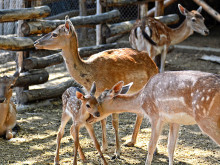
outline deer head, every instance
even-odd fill
[[[77,35],[74,27],[68,16],[66,16],[65,19],[65,24],[63,24],[59,26],[53,31],[45,35],[39,39],[34,42],[34,45],[36,49],[43,49],[54,50],[63,49],[71,44],[69,38],[72,37],[74,38],[77,43]]]
[[[183,5],[178,4],[178,6],[179,10],[182,15],[186,16],[186,18],[188,26],[190,26],[193,30],[194,31],[199,33],[203,35],[207,35],[209,34],[209,30],[207,28],[204,23],[204,17],[200,14],[202,10],[202,7],[201,6],[196,10],[189,11],[182,6]]]
[[[86,107],[83,107],[83,109],[85,109],[91,114],[95,117],[99,117],[100,115],[99,110],[98,112],[98,107],[99,105],[97,101],[97,100],[94,95],[95,95],[96,89],[96,85],[94,81],[90,90],[90,93],[89,94],[85,94],[85,95],[78,91],[76,91],[76,97],[82,101],[82,105]]]
[[[16,81],[19,76],[19,71],[16,71],[13,76],[7,77],[9,76],[6,76],[0,77],[0,103],[3,103],[10,99],[12,95],[12,89]]]

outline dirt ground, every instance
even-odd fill
[[[60,124],[60,120],[62,111],[62,107],[60,99],[52,100],[52,105],[44,107],[36,108],[18,112],[17,118],[17,122],[20,127],[20,130],[12,140],[8,141],[0,138],[0,164],[21,165],[34,164],[38,165],[47,164],[53,164],[54,155],[56,147],[56,135]],[[150,125],[147,120],[144,120],[140,129],[136,145],[133,147],[126,147],[125,145],[131,138],[136,115],[128,113],[120,114],[120,126],[119,130],[122,144],[121,149],[122,153],[120,159],[112,160],[111,157],[113,156],[115,148],[114,135],[114,131],[111,124],[111,117],[108,117],[107,128],[108,132],[107,136],[109,145],[107,153],[104,154],[109,164],[114,165],[125,165],[136,164],[143,165],[145,162],[147,151],[148,141],[150,137]],[[175,150],[175,156],[174,163],[184,165],[216,165],[220,164],[220,147],[215,144],[212,140],[201,132],[197,125],[191,126],[182,126],[179,132],[179,137],[178,144]],[[200,51],[194,53],[188,51],[178,50],[173,50],[167,57],[165,70],[198,70],[220,74],[220,64],[212,62],[200,60],[200,57],[205,53]],[[220,26],[210,29],[210,35],[206,37],[196,34],[195,34],[182,43],[182,45],[196,46],[205,47],[220,48]],[[101,164],[101,161],[97,151],[95,149],[92,141],[85,128],[82,128],[80,132],[80,142],[88,162],[84,163],[78,158],[78,164],[85,164],[92,165]],[[65,134],[62,140],[60,154],[60,163],[64,165],[72,164],[73,156],[73,147],[74,143],[69,131],[71,121],[66,127]],[[166,125],[159,140],[158,149],[158,154],[154,156],[152,164],[160,165],[168,163],[167,142],[168,126]],[[70,78],[63,65],[59,65],[59,67],[51,67],[47,69],[50,71],[50,81],[49,85],[56,84]],[[14,70],[14,62],[10,62],[6,64],[2,64],[0,70],[1,74],[6,73],[12,73]],[[100,123],[95,123],[95,129],[97,138],[101,143],[101,128]],[[30,88],[40,88],[44,85],[39,86],[34,86]]]

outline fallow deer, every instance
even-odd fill
[[[78,50],[78,41],[76,32],[74,27],[68,17],[65,18],[65,24],[61,25],[56,29],[52,32],[48,34],[37,40],[34,44],[37,49],[48,49],[53,50],[62,49],[62,55],[66,64],[67,69],[70,74],[77,82],[81,84],[87,89],[91,86],[93,81],[97,82],[97,86],[98,86],[96,94],[98,95],[107,88],[111,88],[117,81],[123,80],[125,83],[134,82],[134,84],[131,89],[130,93],[135,92],[141,89],[152,76],[159,72],[158,71],[157,67],[150,57],[148,56],[146,52],[142,52],[128,48],[107,50],[91,56],[87,60],[83,60],[79,55]],[[115,130],[116,138],[116,153],[118,157],[120,154],[120,148],[118,132],[118,115],[113,113],[113,126]],[[132,141],[128,144],[133,146],[136,141],[137,133],[140,127],[143,117],[143,116],[138,115],[136,120],[136,124],[132,138]],[[105,151],[107,147],[106,134],[106,120],[102,120],[103,136],[103,151]],[[118,73],[119,69],[121,71],[119,75]]]
[[[173,165],[173,159],[174,151],[178,136],[180,125],[190,125],[197,124],[203,133],[207,135],[220,146],[220,75],[196,71],[171,71],[158,74],[151,78],[147,84],[137,93],[128,95],[120,94],[121,89],[123,85],[123,81],[120,82],[113,86],[112,90],[106,90],[98,97],[98,101],[102,110],[99,118],[90,118],[87,122],[91,123],[106,117],[112,113],[130,112],[135,113],[144,113],[151,123],[151,130],[152,128],[151,136],[148,147],[148,153],[146,161],[147,165],[151,164],[158,139],[164,124],[169,122],[170,126],[168,144],[169,165]]]
[[[15,104],[11,101],[12,94],[13,90],[12,89],[19,75],[19,73],[20,72],[16,71],[13,76],[7,77],[9,76],[6,76],[0,77],[0,136],[5,136],[7,140],[13,138],[12,127],[13,129],[16,124],[16,113],[17,113]]]
[[[60,143],[63,136],[65,127],[67,123],[70,119],[71,118],[73,123],[70,130],[72,137],[73,135],[74,141],[74,160],[73,164],[76,165],[77,163],[77,150],[79,150],[79,154],[81,159],[84,161],[86,159],[82,150],[79,143],[79,133],[80,127],[85,126],[90,136],[94,142],[95,146],[101,157],[105,165],[107,165],[107,163],[100,149],[100,146],[95,136],[94,130],[92,125],[86,122],[86,121],[91,115],[95,117],[99,117],[100,115],[99,111],[98,110],[98,103],[95,97],[94,96],[96,89],[95,83],[94,82],[91,88],[90,93],[91,94],[85,94],[84,96],[83,92],[80,89],[73,87],[68,88],[63,94],[62,96],[63,110],[62,114],[61,123],[57,136],[57,144],[55,157],[54,162],[55,164],[59,164],[59,155]]]
[[[204,17],[200,14],[202,10],[201,6],[196,10],[189,11],[179,4],[178,5],[178,6],[180,13],[187,17],[186,18],[182,24],[178,27],[173,29],[168,27],[168,26],[158,20],[151,17],[147,17],[142,20],[137,20],[130,34],[129,39],[130,44],[133,49],[136,49],[140,51],[147,51],[150,56],[150,57],[154,59],[158,54],[161,54],[161,59],[160,72],[164,71],[166,55],[168,51],[169,46],[177,44],[181,42],[187,38],[194,33],[194,31],[199,33],[203,35],[207,35],[209,34],[209,30],[207,28],[204,23]]]

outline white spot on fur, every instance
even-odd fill
[[[203,100],[206,98],[202,97],[201,101],[205,101]]]
[[[198,110],[200,108],[198,104],[197,103],[196,107]]]
[[[191,93],[191,96],[195,95],[193,94],[195,93]]]
[[[211,89],[208,89],[208,92],[211,92]]]
[[[206,100],[207,102],[210,98],[211,97],[207,96]]]

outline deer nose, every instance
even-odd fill
[[[205,35],[208,35],[209,34],[209,30],[204,30]]]
[[[95,112],[94,115],[96,117],[100,117],[100,113],[99,112]]]

